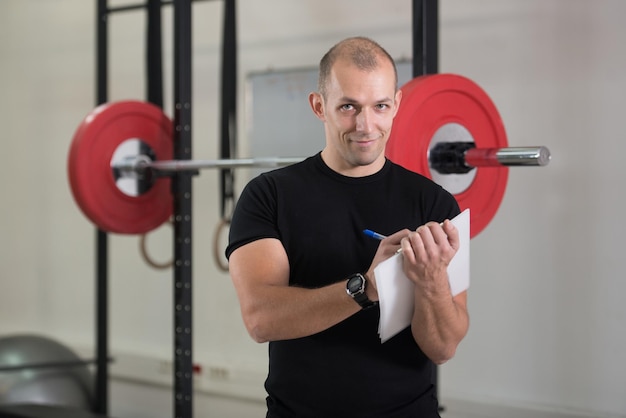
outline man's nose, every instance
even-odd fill
[[[356,127],[357,131],[362,132],[370,132],[372,129],[372,123],[373,119],[369,109],[364,108],[357,114],[356,119]]]

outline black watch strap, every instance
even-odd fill
[[[370,308],[376,306],[378,303],[370,300],[365,292],[367,281],[364,275],[360,273],[355,273],[347,279],[346,288],[347,293],[364,309]]]

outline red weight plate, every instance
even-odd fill
[[[428,154],[432,138],[439,128],[446,124],[455,123],[461,125],[468,130],[478,148],[503,148],[508,146],[505,130],[498,111],[486,93],[475,83],[464,77],[452,74],[438,74],[418,77],[410,81],[402,87],[403,96],[385,154],[390,160],[432,179],[428,161]],[[454,195],[461,209],[471,208],[471,219],[470,236],[474,237],[485,228],[495,215],[503,199],[508,176],[508,168],[476,167],[476,174],[472,183],[466,190]]]
[[[110,164],[113,154],[119,145],[129,139],[140,139],[153,149],[157,160],[168,160],[172,158],[173,147],[172,126],[171,120],[156,106],[149,103],[137,101],[122,101],[99,106],[86,116],[75,132],[68,157],[68,175],[72,192],[75,200],[83,212],[96,226],[105,231],[123,234],[138,234],[145,233],[158,227],[170,218],[173,206],[169,178],[159,178],[147,192],[135,197],[126,195],[117,187]]]

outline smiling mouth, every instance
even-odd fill
[[[376,141],[380,139],[380,136],[379,136],[372,138],[368,137],[352,138],[350,138],[350,142],[351,141],[358,144],[368,144]]]
[[[356,146],[363,147],[369,146],[377,142],[378,138],[374,138],[372,139],[364,139],[352,140],[352,141]]]

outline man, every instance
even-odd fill
[[[266,381],[268,417],[438,417],[438,406],[432,378],[433,363],[440,364],[450,359],[469,328],[465,292],[452,298],[446,268],[459,246],[458,232],[449,220],[460,212],[454,197],[427,178],[399,167],[385,158],[384,151],[401,98],[395,66],[387,51],[368,38],[349,38],[335,45],[321,60],[318,91],[308,97],[314,114],[324,123],[326,144],[320,153],[294,165],[260,175],[245,187],[233,216],[228,249],[230,273],[239,298],[244,324],[255,342],[269,342],[269,373]],[[405,273],[415,284],[415,308],[411,326],[382,345],[377,333],[379,316],[374,268],[401,248]],[[380,242],[362,234],[368,228],[389,236]],[[364,287],[366,297],[357,293]]]

